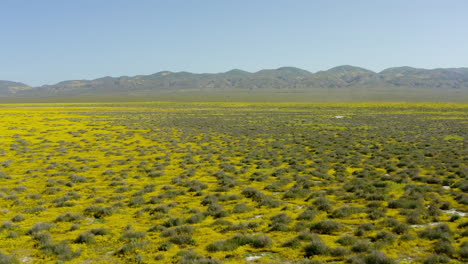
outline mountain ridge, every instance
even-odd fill
[[[150,92],[168,90],[224,89],[263,89],[267,88],[274,89],[304,89],[327,88],[382,88],[386,89],[399,88],[456,89],[463,90],[468,89],[468,68],[445,68],[427,69],[415,68],[407,66],[389,68],[379,72],[375,72],[367,69],[349,65],[342,65],[313,73],[299,68],[288,66],[275,69],[265,69],[254,72],[250,72],[239,69],[233,69],[227,72],[215,73],[194,73],[183,71],[178,72],[162,71],[147,75],[125,76],[115,77],[107,76],[91,80],[67,80],[55,84],[32,87],[22,83],[6,81],[0,81],[0,97],[8,97],[53,96],[100,95],[105,94],[143,92]]]

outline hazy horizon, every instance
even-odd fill
[[[402,67],[407,67],[427,70],[442,69],[441,67],[431,68],[423,68],[415,67],[407,65],[395,66],[390,67],[377,71],[356,65],[344,64],[346,65],[337,65],[330,68],[313,71],[309,71],[309,70],[293,66],[281,66],[277,68],[270,68],[260,69],[253,71],[248,71],[243,69],[235,68],[230,69],[226,71],[218,72],[191,72],[183,70],[177,71],[172,71],[164,70],[150,73],[146,74],[126,75],[113,75],[99,76],[95,78],[71,79],[65,79],[52,83],[45,83],[37,85],[31,85],[27,83],[16,80],[8,80],[0,79],[0,80],[5,81],[11,81],[20,82],[33,87],[39,87],[45,85],[54,85],[62,82],[69,81],[92,80],[108,77],[114,78],[125,77],[131,77],[148,75],[155,74],[162,72],[170,72],[172,73],[187,72],[195,74],[213,74],[226,73],[232,70],[240,70],[245,71],[251,73],[255,73],[264,70],[276,70],[282,68],[297,68],[302,70],[306,70],[313,74],[323,71],[326,71],[338,67],[345,66],[349,66],[361,68],[372,71],[376,73],[379,73],[386,69]],[[447,67],[450,68],[468,68],[466,67]]]

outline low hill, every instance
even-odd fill
[[[267,69],[252,73],[237,69],[222,73],[205,73],[201,74],[186,72],[176,72],[164,71],[149,75],[145,75],[113,77],[105,77],[92,80],[70,80],[51,85],[46,85],[32,88],[24,84],[5,81],[0,81],[0,97],[37,97],[60,96],[97,96],[117,94],[148,94],[160,92],[174,91],[221,90],[225,89],[234,90],[238,89],[255,90],[269,89],[311,91],[315,89],[340,89],[344,88],[353,89],[381,89],[386,91],[416,88],[429,91],[434,89],[441,90],[460,91],[464,92],[468,91],[468,68],[420,69],[409,67],[398,67],[386,69],[378,73],[359,67],[345,65],[332,68],[328,70],[312,73],[295,67],[283,67],[276,69]]]
[[[23,91],[28,90],[33,88],[25,84],[17,82],[7,81],[0,80],[0,96],[10,96],[14,95],[20,91]]]

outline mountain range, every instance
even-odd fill
[[[328,70],[314,73],[294,67],[283,67],[276,69],[267,69],[252,73],[236,69],[221,73],[208,73],[198,74],[187,72],[176,72],[164,71],[149,75],[139,75],[131,77],[126,76],[118,77],[105,77],[92,80],[72,80],[60,82],[56,84],[32,87],[22,83],[7,81],[0,81],[0,97],[38,97],[120,94],[147,93],[172,90],[177,91],[186,90],[207,89],[294,89],[301,90],[325,88],[333,89],[348,88],[380,88],[387,89],[398,88],[453,89],[468,91],[468,68],[450,68],[424,69],[408,67],[397,67],[386,69],[378,73],[359,67],[345,65],[332,68]]]

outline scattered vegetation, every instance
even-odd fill
[[[128,103],[123,104],[17,105],[0,105],[1,134],[0,139],[0,263],[240,263],[256,261],[263,263],[356,263],[360,264],[427,263],[465,263],[468,259],[468,223],[465,219],[468,211],[467,106],[463,104],[413,104],[395,103],[373,104],[225,103]]]

